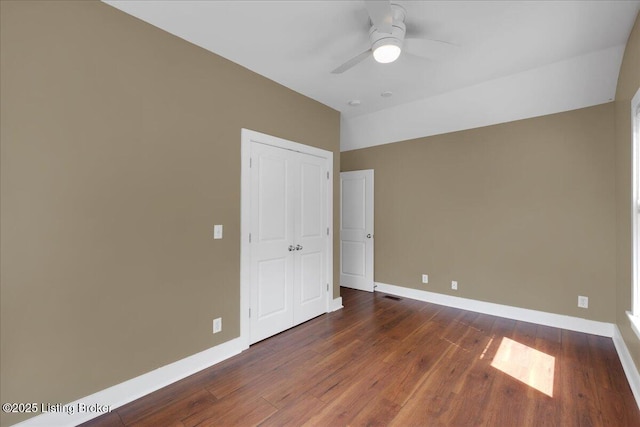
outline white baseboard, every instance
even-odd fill
[[[332,312],[339,310],[343,308],[342,301],[342,297],[338,297],[333,299],[330,310]]]
[[[446,306],[517,320],[602,336],[614,337],[614,324],[569,316],[516,307],[481,301],[447,295],[376,282],[376,291]]]
[[[614,328],[613,342],[621,362],[622,366],[635,399],[638,406],[640,409],[640,374],[633,360],[621,334],[616,324]]]
[[[175,362],[80,399],[62,406],[57,412],[47,412],[14,425],[21,427],[75,426],[97,417],[168,385],[238,354],[248,348],[239,337],[232,340]],[[98,408],[91,408],[90,405],[104,405]]]

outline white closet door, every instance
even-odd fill
[[[280,332],[293,325],[294,246],[295,209],[293,196],[294,192],[295,153],[254,142],[251,149],[251,223],[252,236],[251,249],[251,341],[256,342]]]
[[[294,311],[294,323],[298,324],[324,313],[326,309],[326,303],[327,283],[326,278],[327,234],[326,205],[328,177],[324,159],[313,156],[298,153],[299,162],[297,164],[298,176],[295,188],[295,203],[296,209],[295,224],[296,248],[295,261]]]
[[[328,239],[327,234],[327,200],[328,194],[327,159],[255,142],[251,146],[251,261],[250,265],[251,285],[251,343],[259,341],[326,312],[328,291],[327,272]]]

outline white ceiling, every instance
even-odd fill
[[[624,46],[640,8],[640,1],[396,1],[407,10],[407,35],[449,41],[458,47],[438,60],[429,60],[404,54],[393,64],[379,64],[369,58],[342,74],[331,74],[332,70],[355,55],[369,48],[368,37],[369,20],[363,1],[174,1],[164,0],[122,1],[104,0],[109,4],[342,112],[341,146],[346,150],[486,125],[600,104],[613,99]],[[347,102],[356,99],[362,102],[357,108]],[[383,91],[393,91],[392,97],[380,97]]]

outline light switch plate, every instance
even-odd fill
[[[223,237],[223,225],[214,225],[214,239],[222,239]]]

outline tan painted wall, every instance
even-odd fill
[[[610,104],[515,122],[346,152],[341,155],[342,170],[375,169],[375,281],[497,303],[609,322],[615,321],[615,185],[614,105]],[[577,295],[590,296],[588,311],[577,307]],[[429,285],[421,284],[421,273],[429,273]],[[458,280],[458,292],[450,290],[450,280]]]
[[[3,402],[67,403],[239,336],[240,129],[244,127],[335,152],[335,171],[339,171],[339,113],[215,55],[101,3],[80,1],[1,1],[1,19],[1,393]],[[220,241],[211,239],[213,224],[224,224],[224,238]],[[212,335],[212,318],[223,317],[223,333]],[[25,417],[1,415],[2,426]],[[338,213],[338,186],[334,204]]]
[[[632,266],[631,235],[632,231],[631,214],[632,172],[632,142],[630,101],[640,87],[640,20],[637,17],[635,25],[628,40],[618,80],[615,105],[616,143],[616,154],[617,226],[617,324],[636,365],[640,370],[640,341],[631,329],[626,311],[631,310],[632,298]]]

